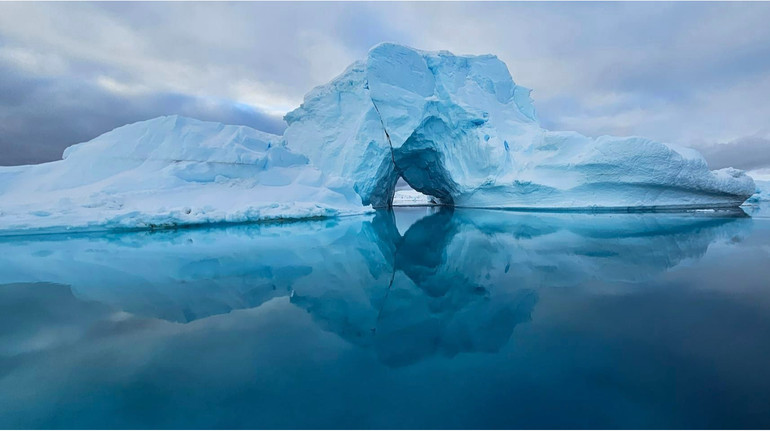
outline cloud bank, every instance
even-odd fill
[[[461,54],[495,53],[507,63],[517,83],[534,89],[536,107],[545,128],[576,131],[589,135],[640,135],[699,148],[714,167],[729,165],[746,168],[770,162],[756,154],[770,152],[767,140],[770,82],[770,3],[432,3],[0,3],[0,165],[32,163],[58,159],[66,146],[89,139],[123,124],[166,114],[179,114],[280,132],[283,128],[282,114],[298,105],[308,90],[331,79],[378,42],[391,41],[431,50],[446,49]]]

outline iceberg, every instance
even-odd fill
[[[756,185],[756,190],[754,194],[746,202],[752,203],[756,203],[770,201],[770,181],[762,180],[755,181]]]
[[[88,142],[71,146],[64,151],[63,160],[37,165],[0,168],[0,226],[6,234],[30,229],[69,230],[151,228],[226,222],[241,222],[271,219],[326,217],[362,212],[359,196],[335,177],[326,175],[310,164],[305,156],[292,151],[282,144],[280,137],[242,126],[233,126],[176,116],[167,116],[123,126]]]
[[[385,42],[371,49],[366,59],[352,64],[340,76],[308,93],[300,107],[284,116],[288,126],[282,137],[242,126],[225,125],[176,116],[163,117],[123,126],[89,141],[66,149],[61,161],[28,166],[0,167],[0,230],[5,234],[30,230],[117,229],[151,228],[214,223],[343,216],[391,206],[400,178],[418,193],[405,193],[402,200],[462,207],[552,210],[599,210],[720,208],[739,206],[757,190],[751,177],[734,168],[711,171],[702,156],[693,150],[638,137],[621,138],[605,136],[594,139],[572,132],[551,132],[540,127],[529,89],[515,84],[505,64],[493,55],[457,56],[445,51],[427,52]]]
[[[540,209],[672,209],[737,207],[754,193],[754,181],[742,171],[729,168],[711,172],[702,156],[695,151],[638,137],[620,138],[605,136],[594,139],[572,132],[550,132],[539,125],[529,89],[515,84],[505,64],[493,55],[457,56],[447,52],[427,52],[389,43],[374,46],[365,61],[356,62],[331,82],[309,92],[301,106],[284,117],[289,125],[283,136],[288,146],[307,155],[322,171],[339,173],[358,192],[364,204],[379,207],[391,206],[396,182],[402,177],[413,189],[436,198],[444,204],[462,207]]]

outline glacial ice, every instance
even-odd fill
[[[761,202],[770,201],[770,181],[757,180],[755,181],[756,187],[755,193],[746,201],[749,203],[757,203]]]
[[[124,126],[66,150],[63,160],[31,166],[0,167],[0,231],[5,233],[37,229],[145,228],[210,223],[335,216],[360,213],[392,205],[397,182],[402,178],[415,190],[441,203],[458,207],[556,209],[709,208],[739,206],[756,191],[752,178],[732,167],[712,172],[698,152],[638,137],[620,138],[605,136],[594,139],[572,132],[551,132],[540,127],[528,89],[515,84],[505,64],[493,55],[456,56],[448,52],[425,52],[394,44],[381,44],[371,49],[366,59],[355,63],[329,83],[311,90],[300,107],[285,116],[288,126],[282,137],[242,126],[230,126],[175,116],[163,117]]]
[[[356,189],[364,203],[383,208],[392,202],[394,188],[399,176],[418,191],[455,206],[475,207],[561,209],[678,208],[729,207],[741,205],[754,191],[753,179],[736,169],[709,170],[704,159],[696,151],[637,137],[621,138],[605,136],[594,139],[572,132],[551,132],[540,127],[528,89],[515,84],[505,64],[494,56],[456,56],[448,52],[425,52],[394,44],[382,44],[371,49],[366,60],[354,64],[333,81],[310,92],[300,107],[285,116],[289,126],[283,136],[289,147],[306,154],[322,171],[338,173]]]
[[[770,201],[770,168],[751,170],[748,174],[754,179],[756,187],[755,192],[746,202],[749,203],[758,204],[758,203]]]
[[[63,160],[37,165],[0,168],[0,228],[7,233],[32,229],[65,230],[100,228],[146,228],[224,222],[238,222],[269,219],[318,217],[360,213],[362,209],[358,196],[333,176],[328,176],[309,164],[307,158],[285,147],[280,137],[241,126],[232,126],[175,116],[168,116],[123,126],[90,141],[67,148]]]

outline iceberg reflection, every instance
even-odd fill
[[[0,238],[0,284],[45,282],[67,285],[78,300],[93,302],[136,315],[178,322],[188,322],[237,309],[254,308],[275,297],[288,297],[291,303],[307,311],[316,324],[353,344],[373,350],[381,362],[389,366],[407,365],[436,354],[451,356],[464,352],[496,352],[507,343],[516,325],[529,320],[538,299],[538,289],[553,287],[584,287],[595,282],[635,283],[648,280],[687,260],[700,258],[714,241],[738,237],[749,231],[752,221],[743,214],[541,214],[483,210],[435,209],[400,233],[393,212],[379,212],[372,216],[298,223],[154,232]]]
[[[351,343],[374,348],[383,363],[393,366],[407,365],[437,353],[450,356],[463,352],[496,352],[507,343],[516,325],[529,320],[540,288],[578,286],[590,280],[634,283],[648,280],[688,259],[699,259],[714,240],[741,235],[752,223],[742,212],[697,214],[534,214],[481,210],[453,210],[444,208],[412,224],[402,237],[397,229],[392,211],[378,213],[371,223],[386,267],[391,269],[390,281],[384,286],[381,274],[378,283],[351,284],[341,281],[332,285],[310,284],[294,292],[291,301],[307,310],[323,328],[336,333]]]

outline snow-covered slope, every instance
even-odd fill
[[[8,231],[46,228],[50,229],[125,228],[168,226],[223,222],[237,222],[281,218],[302,218],[364,212],[359,198],[352,189],[308,164],[307,158],[282,146],[280,137],[241,126],[230,126],[175,116],[169,116],[123,126],[86,143],[75,145],[65,151],[63,160],[39,165],[0,168],[0,230]]]
[[[395,183],[401,176],[416,190],[458,206],[524,208],[680,208],[738,206],[755,191],[752,179],[734,168],[710,172],[704,159],[695,151],[636,137],[620,138],[605,136],[594,139],[571,132],[550,132],[540,128],[528,89],[515,84],[505,64],[494,56],[456,56],[448,52],[426,52],[392,44],[381,44],[372,49],[365,61],[354,64],[333,81],[310,92],[301,107],[285,116],[289,126],[284,137],[289,146],[304,153],[323,171],[341,173],[359,193],[365,205],[388,206],[392,200]]]

